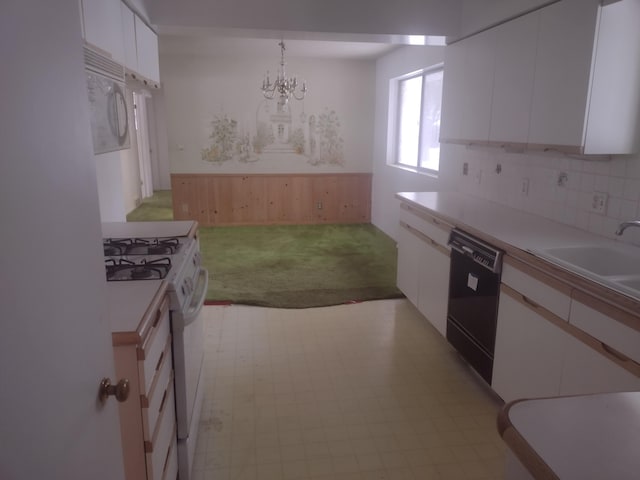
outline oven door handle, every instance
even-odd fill
[[[183,325],[186,326],[193,322],[197,317],[201,310],[204,304],[208,288],[208,272],[206,268],[200,267],[198,273],[198,277],[196,282],[196,286],[191,297],[188,308],[183,312]]]

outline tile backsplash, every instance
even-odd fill
[[[445,187],[490,200],[541,216],[619,241],[640,245],[640,228],[627,229],[620,238],[613,233],[622,221],[639,219],[640,211],[640,156],[613,156],[611,160],[586,160],[562,155],[537,152],[509,153],[497,148],[485,147],[472,147],[442,144],[441,148],[440,179]],[[596,192],[606,200],[604,212],[597,212],[592,209]]]

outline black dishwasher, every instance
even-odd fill
[[[500,283],[503,252],[496,248],[458,229],[453,229],[450,235],[451,261],[446,338],[487,383],[491,385],[495,342]]]

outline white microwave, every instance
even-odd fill
[[[108,77],[91,71],[87,71],[87,83],[91,116],[91,125],[94,153],[97,154],[130,148],[130,142],[127,107],[124,84]]]

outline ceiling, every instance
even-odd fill
[[[343,36],[344,40],[335,34],[321,35],[298,35],[292,34],[258,33],[254,31],[233,31],[221,32],[217,30],[191,31],[187,32],[174,30],[169,32],[165,29],[160,29],[160,53],[178,55],[239,56],[271,56],[277,59],[280,53],[279,43],[281,39],[285,41],[286,57],[299,57],[346,59],[375,59],[393,50],[402,44],[433,45],[444,45],[444,37],[414,37],[410,39],[401,38],[394,40],[381,41],[371,38],[353,40],[354,36]]]
[[[279,54],[278,42],[285,39],[287,56],[351,59],[374,59],[402,45],[444,45],[445,36],[457,34],[459,25],[461,0],[342,0],[218,0],[214,2],[209,0],[154,0],[145,2],[151,22],[160,34],[160,54],[182,54],[262,56]]]

